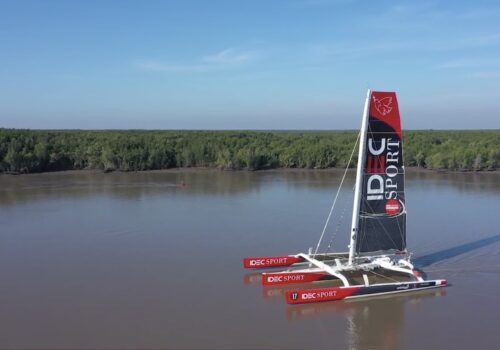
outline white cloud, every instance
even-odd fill
[[[202,61],[213,64],[230,64],[230,65],[243,63],[248,62],[256,58],[256,53],[248,51],[249,52],[242,52],[238,51],[233,48],[228,48],[217,53],[210,55],[204,57]]]
[[[499,64],[498,60],[476,59],[457,59],[459,60],[454,60],[443,63],[437,66],[437,68],[442,69],[454,69],[465,68],[476,67],[493,66]]]
[[[293,7],[300,8],[300,9],[307,8],[311,8],[322,7],[331,6],[344,5],[348,3],[354,2],[354,0],[302,0],[295,2],[291,3]]]
[[[333,57],[342,57],[349,58],[366,57],[367,55],[380,53],[387,54],[388,52],[406,50],[415,48],[413,44],[408,42],[401,42],[396,41],[392,42],[388,42],[372,44],[359,43],[337,44],[310,44],[306,51],[312,59],[329,59]]]
[[[312,60],[319,61],[334,58],[348,58],[352,59],[379,54],[387,54],[395,52],[440,52],[457,51],[469,49],[492,47],[500,46],[500,34],[489,34],[491,35],[473,36],[453,39],[443,38],[404,40],[386,40],[382,42],[360,42],[338,43],[333,44],[329,43],[315,43],[311,44],[304,50]],[[468,66],[491,65],[495,64],[499,61],[483,60],[461,60],[446,62],[436,67],[440,68],[456,68]]]
[[[183,72],[189,71],[193,72],[200,71],[205,71],[210,68],[208,65],[197,64],[187,65],[172,64],[170,63],[155,61],[145,61],[137,64],[140,69],[151,71],[164,72]]]
[[[496,79],[500,78],[500,71],[484,71],[482,72],[477,72],[470,74],[470,77],[474,78],[485,79]]]
[[[228,48],[213,54],[207,55],[197,60],[193,63],[182,64],[155,60],[151,60],[139,62],[137,65],[140,69],[144,70],[162,72],[201,72],[218,69],[222,69],[245,64],[256,59],[259,55],[254,51],[242,51],[232,48]]]
[[[459,19],[464,19],[468,20],[471,19],[475,20],[479,20],[490,17],[495,17],[499,15],[500,13],[500,9],[496,8],[488,8],[486,9],[480,9],[468,10],[464,12],[458,13],[455,14],[458,20]]]

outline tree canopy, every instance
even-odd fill
[[[100,169],[106,171],[133,171],[187,167],[212,167],[224,169],[239,169],[254,170],[274,168],[318,168],[345,167],[357,137],[357,132],[353,131],[210,131],[152,130],[38,130],[0,129],[0,172],[13,172],[26,173],[80,169]],[[496,169],[500,164],[500,130],[428,131],[406,131],[404,137],[404,160],[406,165],[432,169],[469,170],[475,171]]]

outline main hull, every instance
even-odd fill
[[[286,302],[289,304],[296,304],[322,302],[374,296],[399,293],[443,287],[447,286],[447,280],[434,280],[413,282],[397,283],[391,283],[363,286],[358,286],[319,288],[299,289],[286,291]]]

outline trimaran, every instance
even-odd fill
[[[329,301],[412,291],[447,286],[447,279],[425,280],[420,272],[414,268],[410,260],[411,256],[406,247],[406,213],[404,183],[405,175],[400,115],[395,92],[368,91],[359,136],[359,146],[350,238],[349,251],[341,253],[316,253],[325,231],[324,229],[315,251],[290,255],[243,258],[244,268],[260,268],[291,267],[284,271],[262,272],[262,285],[272,285],[295,284],[327,281],[328,287],[306,288],[294,289],[286,291],[286,302],[292,304]]]

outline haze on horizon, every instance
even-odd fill
[[[76,128],[91,129],[111,128],[174,129],[358,129],[367,88],[397,91],[405,129],[500,129],[500,4],[495,1],[408,1],[302,0],[280,1],[90,1],[3,1],[0,16],[0,127],[60,129]]]

